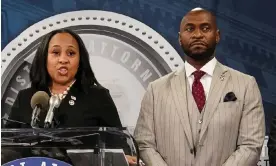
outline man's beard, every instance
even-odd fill
[[[198,61],[206,60],[211,58],[214,54],[215,49],[216,45],[214,45],[211,47],[206,49],[206,50],[199,53],[191,53],[193,52],[188,49],[185,49],[183,45],[182,46],[181,45],[182,49],[186,55],[195,60]]]

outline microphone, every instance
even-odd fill
[[[46,92],[42,91],[39,91],[37,92],[32,96],[31,101],[31,106],[33,110],[32,114],[31,125],[33,128],[38,126],[37,121],[38,123],[39,119],[38,117],[41,111],[42,110],[47,108],[48,106],[49,96]]]
[[[49,101],[49,109],[45,119],[44,126],[44,128],[49,128],[51,126],[54,116],[54,109],[59,107],[61,101],[60,101],[59,97],[54,95],[53,97],[52,95]]]

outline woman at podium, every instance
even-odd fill
[[[57,96],[60,102],[58,108],[55,108],[55,112],[53,120],[55,128],[60,127],[108,126],[113,127],[122,127],[116,107],[107,89],[102,86],[97,80],[91,68],[89,61],[89,55],[82,40],[79,35],[68,29],[62,29],[58,30],[55,30],[44,36],[36,52],[30,71],[30,75],[31,87],[20,91],[14,104],[12,107],[9,119],[25,123],[25,125],[31,123],[33,111],[31,100],[35,93],[39,91],[44,91],[50,96],[48,97]],[[37,101],[37,105],[43,107],[38,116],[39,121],[38,126],[43,127],[49,106],[43,106],[43,94],[42,97],[38,95],[41,99],[32,99]],[[26,127],[19,123],[10,122],[5,126],[15,128]]]
[[[31,87],[20,91],[13,105],[9,116],[9,120],[4,127],[9,128],[25,128],[36,127],[41,128],[45,127],[46,123],[50,123],[52,128],[83,127],[92,127],[96,126],[113,127],[122,127],[116,107],[109,93],[109,90],[103,87],[97,80],[90,66],[89,55],[82,40],[79,35],[68,29],[59,29],[51,32],[43,37],[41,42],[37,49],[30,71],[30,75]],[[127,157],[130,163],[135,162],[135,158]],[[49,115],[49,111],[54,111],[54,116]],[[50,97],[50,104],[47,105]],[[37,92],[43,92],[41,95]]]

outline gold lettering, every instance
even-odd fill
[[[22,69],[28,72],[29,74],[30,72],[29,66],[26,66]]]
[[[95,49],[95,45],[94,40],[90,40],[88,47],[88,51],[90,55],[90,56],[94,53]]]
[[[16,82],[20,83],[21,86],[24,86],[26,84],[26,80],[24,79],[22,79],[22,77],[20,75],[16,77]]]
[[[136,72],[140,65],[141,65],[141,61],[138,59],[136,59],[132,65],[131,68],[134,69],[132,70]]]
[[[111,57],[113,58],[115,53],[119,47],[118,47],[114,45],[113,48],[113,52],[112,50]]]
[[[126,51],[126,53],[125,51],[121,58],[121,62],[124,63],[126,63],[128,60],[130,56],[130,52]]]
[[[102,55],[107,45],[107,43],[103,42],[102,41],[102,46],[101,53]]]
[[[5,101],[5,103],[11,106],[13,106],[15,99],[11,98],[12,97],[7,97]]]
[[[147,70],[140,75],[140,76],[144,82],[149,78],[152,74],[148,68]]]
[[[12,87],[10,87],[11,91],[12,91],[17,94],[18,94],[19,91],[15,89]]]

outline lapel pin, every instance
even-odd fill
[[[74,100],[69,100],[69,103],[72,107],[75,103]]]
[[[72,100],[76,100],[76,97],[75,96],[71,96],[71,97]]]
[[[223,81],[225,76],[224,74],[220,76],[220,80]]]

